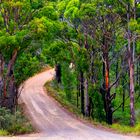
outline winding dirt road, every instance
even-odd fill
[[[34,126],[38,129],[39,133],[38,134],[34,134],[24,137],[26,136],[8,138],[8,140],[10,139],[29,140],[140,140],[140,137],[122,136],[124,135],[115,134],[102,130],[100,130],[91,126],[85,124],[79,121],[71,116],[58,106],[56,102],[49,97],[45,92],[43,88],[45,82],[52,79],[54,75],[54,70],[49,70],[47,71],[39,74],[33,77],[26,81],[25,85],[20,98],[25,105],[26,106],[26,110],[28,113]],[[6,136],[5,138],[0,139],[1,140],[7,140]]]

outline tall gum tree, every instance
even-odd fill
[[[10,0],[12,1],[6,0],[1,0],[0,3],[0,55],[1,69],[0,73],[1,87],[1,105],[7,107],[11,109],[14,105],[16,103],[9,104],[9,100],[13,99],[13,101],[15,100],[17,92],[17,88],[15,81],[14,72],[14,68],[16,61],[21,53],[25,52],[24,51],[28,46],[31,42],[32,38],[32,32],[33,30],[29,27],[30,23],[38,10],[41,6],[39,0],[38,2],[33,0],[33,1],[24,0],[18,1],[20,0]]]

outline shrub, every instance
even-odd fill
[[[3,130],[0,130],[0,136],[5,136],[9,135],[9,132],[5,130],[1,129]]]
[[[11,111],[5,108],[0,108],[0,127],[2,135],[4,134],[5,135],[9,133],[12,134],[23,134],[28,133],[33,131],[32,127],[31,126],[29,122],[28,124],[28,121],[23,115],[20,111],[17,111],[13,114],[10,112]]]

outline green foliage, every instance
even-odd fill
[[[54,20],[58,20],[58,14],[57,10],[56,10],[54,5],[56,4],[51,3],[47,3],[41,10],[39,13],[39,17],[41,18],[43,16],[48,18],[49,19]]]
[[[130,30],[134,32],[139,33],[140,29],[140,25],[137,20],[133,20],[131,19],[130,23],[129,21]]]
[[[58,10],[60,14],[60,16],[63,16],[64,11],[65,13],[66,6],[68,2],[68,0],[64,0],[66,1],[59,1],[57,5]]]
[[[140,54],[140,41],[138,41],[136,43],[137,47],[136,50],[137,48],[137,53]]]
[[[30,0],[32,9],[38,9],[42,7],[43,7],[43,6],[45,3],[45,1],[41,0]]]
[[[1,135],[14,134],[23,134],[32,132],[33,130],[31,126],[27,120],[23,115],[23,114],[20,113],[22,112],[16,111],[15,114],[12,114],[9,109],[8,111],[6,108],[0,108],[0,123]]]
[[[119,132],[126,134],[131,134],[129,133],[133,134],[138,135],[140,134],[140,124],[138,124],[133,128],[129,126],[121,125],[117,124],[113,124],[111,128],[112,128]]]
[[[80,16],[82,19],[86,17],[92,17],[93,18],[96,12],[95,10],[96,8],[94,4],[88,3],[83,3],[81,6],[79,13],[80,13]]]
[[[70,64],[68,63],[64,63],[62,66],[62,84],[64,88],[64,90],[66,94],[67,100],[71,100],[73,95],[74,87],[76,83],[75,82],[75,78],[74,71],[70,68]]]
[[[27,53],[23,53],[25,54],[22,54],[16,62],[15,69],[15,77],[17,81],[16,80],[17,85],[19,85],[23,82],[28,78],[32,76],[36,73],[41,69],[41,66],[38,58],[37,57],[32,55],[33,54]]]
[[[5,130],[1,129],[0,132],[0,136],[5,136],[9,135],[9,132]]]
[[[76,18],[80,18],[78,17],[79,15],[79,9],[80,1],[78,0],[71,0],[67,3],[62,2],[63,6],[60,7],[59,5],[59,8],[62,12],[62,8],[63,10],[65,7],[64,13],[64,17],[68,19],[72,19],[72,20]]]
[[[90,81],[88,89],[88,93],[90,97],[92,106],[92,110],[91,114],[94,119],[101,121],[105,120],[104,102],[100,90],[105,80],[105,75],[103,71],[104,55],[108,55],[109,73],[109,86],[116,80],[117,72],[122,71],[126,71],[126,76],[121,72],[118,82],[110,91],[110,99],[114,92],[117,94],[116,98],[111,101],[111,105],[116,109],[122,100],[122,96],[125,88],[126,96],[129,96],[128,91],[129,78],[128,69],[128,64],[127,60],[129,55],[127,51],[128,39],[128,35],[127,31],[129,26],[130,34],[131,47],[136,46],[135,51],[135,57],[139,57],[140,51],[140,43],[139,39],[140,25],[140,21],[139,14],[140,4],[137,4],[136,11],[137,18],[134,20],[134,1],[130,0],[123,0],[123,3],[117,0],[48,0],[50,1],[42,0],[5,0],[0,2],[0,53],[3,57],[5,62],[4,73],[7,69],[7,67],[11,60],[13,52],[17,50],[18,54],[11,70],[14,70],[14,75],[16,83],[18,86],[28,78],[33,75],[41,69],[45,62],[50,65],[54,66],[59,63],[62,67],[62,84],[58,85],[58,86],[62,92],[60,92],[60,99],[64,98],[64,102],[74,102],[76,107],[76,102],[80,97],[75,94],[78,92],[77,85],[81,82],[79,76],[82,71],[84,75],[84,83],[86,78]],[[124,113],[120,108],[114,114],[114,121],[119,122],[117,123],[128,125],[130,111],[127,106]],[[22,134],[26,131],[26,127],[21,129],[19,124],[11,126],[10,133],[14,129],[15,131],[19,130]],[[5,123],[5,119],[14,119],[12,118],[5,118],[10,116],[1,117],[1,122],[4,121],[1,125],[6,128],[10,125]],[[130,22],[127,18],[128,13],[127,4],[130,3]],[[136,99],[139,91],[139,83],[135,84],[136,97]],[[125,105],[128,106],[130,102],[126,100]],[[124,86],[121,81],[125,79]],[[118,68],[116,68],[116,63],[118,63]],[[71,64],[73,68],[69,68]],[[5,73],[2,78],[5,78]],[[126,121],[122,118],[126,118]]]
[[[14,51],[16,50],[18,54],[17,55],[16,60],[11,68],[14,69],[14,73],[16,80],[16,85],[19,85],[18,86],[25,80],[31,76],[39,70],[44,62],[45,59],[42,52],[44,50],[42,49],[45,45],[47,41],[48,42],[58,34],[61,27],[60,23],[58,20],[58,14],[56,10],[55,9],[55,3],[44,0],[31,0],[33,1],[25,0],[19,0],[21,1],[16,0],[8,1],[1,1],[0,8],[0,53],[4,57],[5,65],[5,72],[7,68],[7,67],[11,60]]]
[[[92,110],[92,114],[91,115],[94,120],[97,120],[101,122],[105,121],[105,118],[104,105],[101,94],[98,92],[98,88],[95,84],[94,86],[92,85],[88,86],[90,87],[89,90],[89,97],[91,98],[92,102],[92,107],[93,105]]]
[[[65,43],[59,40],[54,40],[54,41],[48,44],[45,44],[44,51],[43,49],[43,54],[46,55],[47,62],[51,64],[52,65],[56,65],[54,64],[64,61],[62,60],[68,61],[69,59],[69,55],[67,50],[66,45]]]

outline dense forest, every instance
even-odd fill
[[[20,92],[19,87],[25,80],[47,65],[54,67],[56,72],[54,83],[57,88],[64,91],[66,99],[71,102],[75,100],[75,106],[85,117],[89,117],[99,121],[103,121],[110,125],[119,120],[118,116],[124,117],[127,123],[129,122],[130,126],[135,126],[136,123],[140,122],[140,38],[140,0],[0,0],[0,105],[9,109],[14,112]]]

